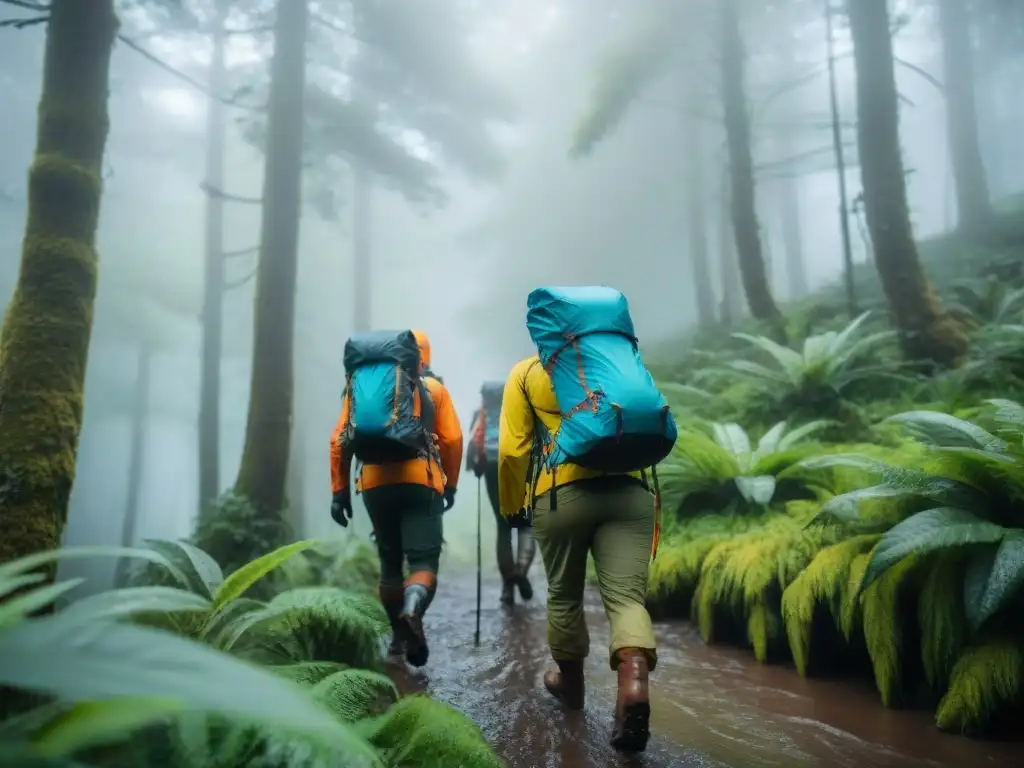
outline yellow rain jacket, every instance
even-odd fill
[[[463,438],[460,424],[447,388],[433,377],[424,377],[423,381],[433,404],[435,413],[435,436],[440,457],[440,467],[434,458],[427,459],[419,458],[401,462],[363,466],[357,484],[357,490],[362,491],[391,484],[419,484],[431,487],[440,494],[446,488],[457,489],[462,460]],[[349,412],[349,399],[345,397],[342,404],[342,410],[331,439],[330,450],[332,493],[337,493],[347,487],[352,457],[343,452],[339,438],[348,420]],[[421,367],[426,368],[430,363],[430,345],[428,337],[420,330],[412,330],[420,349]]]
[[[538,497],[552,488],[552,473],[542,466],[538,472],[535,488],[527,483],[535,434],[535,421],[539,419],[552,435],[556,434],[561,422],[561,414],[551,380],[541,364],[538,356],[534,355],[516,364],[510,373],[504,388],[500,423],[498,468],[500,511],[503,516],[512,517],[531,502],[531,494],[535,492]],[[580,480],[602,476],[606,473],[567,463],[558,466],[554,474],[556,487]],[[630,473],[639,478],[640,473]]]

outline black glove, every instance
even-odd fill
[[[353,515],[351,500],[350,490],[347,488],[333,494],[331,506],[331,516],[337,524],[343,527],[347,527],[349,521]]]
[[[446,512],[451,509],[454,504],[454,500],[456,492],[456,488],[445,487],[443,495],[444,502],[443,507],[443,511]]]
[[[508,523],[511,528],[516,529],[528,528],[532,527],[532,521],[530,513],[524,506],[513,516],[506,518]]]

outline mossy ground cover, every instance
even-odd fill
[[[742,643],[761,661],[793,663],[799,675],[847,675],[858,672],[873,677],[883,706],[931,708],[940,729],[975,735],[1000,734],[1024,712],[1024,633],[1019,616],[1024,605],[1024,407],[1024,268],[1024,200],[1009,200],[983,241],[946,235],[920,244],[926,271],[947,308],[972,338],[971,357],[955,371],[927,371],[901,361],[878,281],[869,264],[858,267],[854,280],[864,317],[845,317],[842,286],[828,287],[787,310],[789,345],[774,344],[756,324],[702,330],[685,340],[644,352],[680,423],[679,444],[662,466],[666,532],[650,573],[649,604],[655,618],[692,618],[706,642]]]

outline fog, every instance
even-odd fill
[[[444,204],[416,202],[406,185],[376,174],[368,230],[371,276],[368,303],[373,328],[423,328],[432,339],[433,367],[450,389],[464,430],[468,430],[482,380],[503,379],[513,364],[533,351],[524,325],[527,292],[543,284],[608,284],[626,292],[642,345],[683,341],[697,320],[688,179],[700,173],[705,226],[718,305],[723,132],[714,47],[699,3],[605,0],[519,0],[515,4],[435,0],[428,4],[459,20],[470,67],[451,71],[453,92],[471,82],[508,108],[501,119],[467,115],[462,158],[484,139],[500,159],[500,170],[477,173],[410,123],[398,135],[410,155],[431,167],[430,187],[445,194]],[[160,3],[134,3],[122,16],[122,33],[152,56],[118,42],[112,64],[107,169],[99,237],[100,281],[86,385],[85,419],[65,543],[119,543],[128,503],[132,408],[140,349],[153,350],[135,539],[188,537],[197,515],[199,386],[206,193],[208,37],[174,28]],[[799,198],[799,231],[808,289],[839,280],[843,264],[837,183],[832,153],[824,27],[814,3],[802,11],[746,21],[747,87],[758,179],[757,205],[775,298],[793,299],[781,202],[788,183]],[[344,532],[330,520],[328,441],[341,405],[343,344],[355,325],[353,178],[344,156],[312,162],[305,175],[296,314],[294,457],[298,478],[289,490],[305,536],[369,536],[369,522],[359,509],[354,527]],[[941,51],[933,13],[917,4],[895,36],[902,133],[915,232],[919,239],[949,229],[956,220],[941,80]],[[45,26],[0,29],[0,79],[6,99],[0,147],[0,301],[6,303],[14,287],[26,211],[26,171],[32,158]],[[255,252],[226,258],[226,280],[242,284],[225,292],[219,489],[233,485],[241,459],[249,392]],[[583,158],[569,155],[574,138],[590,109],[610,54],[662,24],[679,30],[678,42],[616,122]],[[994,197],[1024,185],[1024,166],[1002,112],[1016,107],[1001,96],[1024,72],[1020,54],[982,64],[980,110],[999,112],[1000,120],[980,121]],[[251,199],[261,195],[264,154],[252,136],[252,110],[229,108],[223,191]],[[266,89],[269,34],[231,35],[227,60],[232,88]],[[477,481],[465,472],[454,509],[445,516],[448,557],[453,561],[473,558]],[[355,42],[314,22],[307,80],[346,90],[346,78],[317,69],[325,56],[343,71]],[[241,251],[259,243],[260,205],[228,201],[224,203],[224,250]],[[855,84],[848,31],[841,22],[836,31],[838,104],[844,123],[856,121]],[[850,200],[860,192],[853,128],[844,129]],[[867,260],[866,239],[851,216],[854,261]],[[484,551],[491,558],[493,518],[484,495]],[[384,109],[389,96],[368,91],[359,97]],[[259,26],[239,16],[234,26]]]

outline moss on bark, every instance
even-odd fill
[[[909,215],[905,174],[900,145],[898,104],[887,0],[848,0],[847,5],[853,42],[857,78],[858,124],[858,147],[864,196],[865,216],[875,255],[875,262],[905,356],[912,360],[932,361],[942,366],[956,365],[967,352],[968,339],[955,319],[946,312],[930,285],[921,265]]]
[[[28,211],[19,278],[0,333],[0,562],[59,545],[74,476],[78,439],[82,421],[84,381],[97,280],[98,256],[94,245],[102,191],[101,171],[109,124],[107,106],[110,55],[118,24],[112,0],[53,0],[50,9],[35,156],[29,172]]]

